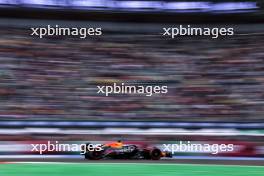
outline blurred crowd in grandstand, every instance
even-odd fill
[[[183,38],[171,40],[162,38],[158,36],[145,36],[126,34],[114,34],[82,40],[75,38],[52,37],[43,39],[32,38],[26,29],[0,29],[0,115],[1,119],[47,119],[54,120],[58,119],[65,120],[144,120],[161,121],[165,120],[186,121],[263,121],[264,103],[264,35],[242,35],[219,39],[210,39],[206,37]],[[168,85],[168,94],[155,95],[148,97],[140,95],[117,95],[106,97],[97,93],[96,85],[107,85],[115,82],[120,83],[124,82],[133,84],[138,83],[149,85]]]

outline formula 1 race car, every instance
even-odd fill
[[[155,147],[140,147],[139,145],[129,144],[121,144],[120,142],[116,142],[116,143],[107,144],[103,144],[100,151],[97,150],[91,151],[86,150],[85,154],[84,152],[85,159],[95,160],[106,159],[143,159],[154,160],[158,160],[162,157],[172,157],[172,154],[168,152],[162,152],[159,148]],[[90,144],[86,144],[87,147]]]

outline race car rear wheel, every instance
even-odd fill
[[[150,158],[153,160],[159,160],[160,159],[162,154],[160,150],[156,148],[150,151]]]

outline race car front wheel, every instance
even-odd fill
[[[85,159],[96,160],[102,159],[103,157],[103,152],[99,151],[91,151],[93,152],[89,152],[85,153]]]

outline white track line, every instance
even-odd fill
[[[13,164],[54,164],[58,165],[57,164],[61,165],[65,164],[84,165],[162,165],[160,166],[164,165],[187,166],[211,166],[215,167],[216,166],[233,167],[252,167],[263,168],[264,170],[264,166],[260,166],[242,165],[233,165],[215,164],[189,164],[171,163],[85,163],[67,162],[13,162]]]

